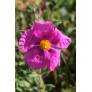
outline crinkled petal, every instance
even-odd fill
[[[24,56],[25,62],[26,64],[34,69],[40,69],[45,68],[46,64],[43,51],[41,50],[39,49],[41,48],[35,47],[31,49],[27,52],[26,51],[25,58]]]
[[[56,67],[60,65],[60,60],[54,57],[53,56],[48,64],[48,70],[50,71],[54,71]]]
[[[48,51],[43,52],[45,53],[45,57],[47,61],[46,64],[47,62],[47,67],[49,71],[54,71],[56,67],[60,65],[60,50],[52,49]]]
[[[67,48],[69,46],[71,42],[71,38],[65,35],[56,28],[55,29],[55,30],[53,34],[52,40],[51,40],[53,47],[62,48]]]
[[[56,27],[49,21],[44,21],[46,22],[42,21],[37,21],[32,24],[34,25],[32,25],[34,30],[39,30],[43,31],[46,30],[44,31],[48,30],[47,31],[53,28],[54,27]]]
[[[56,25],[54,25],[49,21],[43,22],[45,21],[36,21],[38,22],[34,22],[32,26],[33,30],[33,34],[35,34],[35,36],[41,39],[49,39],[51,37],[52,31],[53,29],[54,31],[55,26]]]
[[[19,48],[20,48],[22,52],[27,52],[29,48],[30,49],[32,47],[36,45],[38,45],[39,42],[39,38],[38,40],[34,34],[32,34],[32,30],[31,29],[27,29],[21,36],[21,38],[19,40]]]

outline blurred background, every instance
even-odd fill
[[[15,48],[16,51],[15,56],[16,54],[15,61],[15,70],[16,68],[15,78],[16,92],[76,92],[76,1],[74,0],[16,0],[15,5],[16,6],[15,11],[15,23],[16,28],[15,35],[15,43],[16,41]],[[18,46],[18,41],[22,32],[23,32],[25,28],[29,26],[33,21],[37,21],[38,20],[49,20],[53,22],[58,28],[59,29],[63,31],[63,33],[71,37],[72,39],[72,43],[69,47],[68,49],[63,49],[61,59],[61,66],[57,68],[54,72],[50,72],[50,74],[47,70],[43,70],[40,74],[40,71],[35,71],[28,68],[25,64],[23,58],[23,53],[20,52]],[[40,75],[42,76],[39,76]]]

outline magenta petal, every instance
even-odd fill
[[[52,43],[53,47],[62,48],[68,48],[68,46],[69,46],[71,42],[71,38],[65,35],[56,28],[53,36],[55,38],[52,39]]]
[[[42,53],[44,52],[40,50],[40,49],[36,47],[34,48],[33,48],[30,50],[25,54],[25,59],[24,57],[25,61],[25,62],[28,66],[33,68],[34,69],[40,69],[45,68],[46,64],[45,59],[43,55],[45,55]]]
[[[35,36],[41,39],[49,39],[51,37],[52,33],[53,29],[54,31],[55,26],[56,25],[54,25],[49,21],[43,22],[45,21],[38,21],[40,22],[36,21],[38,22],[34,22],[32,26],[33,30],[33,34],[35,34]]]
[[[54,71],[55,68],[60,65],[60,50],[52,49],[49,51],[43,52],[45,53],[45,57],[47,60],[47,67],[49,71]]]
[[[19,40],[19,48],[20,48],[22,52],[27,52],[28,50],[29,49],[34,46],[37,45],[38,45],[39,39],[37,39],[37,37],[33,34],[31,29],[27,29],[21,36],[21,38]]]
[[[56,67],[60,65],[60,60],[54,57],[52,57],[48,65],[49,72],[50,71],[54,71]]]
[[[49,21],[44,21],[46,22],[42,21],[37,21],[35,22],[34,22],[32,26],[33,28],[33,30],[36,30],[45,31],[43,30],[47,31],[46,30],[48,31],[55,26]]]
[[[60,45],[61,48],[68,48],[68,47],[71,43],[71,38],[67,36],[62,34],[62,38],[60,39],[60,43],[57,45]]]
[[[27,31],[22,34],[20,39],[19,40],[19,47],[21,50],[21,51],[25,52],[29,49],[27,48],[29,47],[25,46],[26,42]]]

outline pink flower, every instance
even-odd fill
[[[62,33],[61,31],[56,28],[56,26],[49,21],[43,22],[39,21],[41,22],[34,22],[31,27],[30,27],[27,29],[26,30],[21,36],[20,40],[19,41],[19,47],[21,50],[21,51],[25,52],[25,54],[24,59],[26,64],[30,66],[34,69],[39,69],[48,68],[49,71],[53,71],[56,67],[60,65],[60,52],[62,48],[66,48],[70,45],[71,41],[71,38],[70,38]]]

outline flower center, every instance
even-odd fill
[[[40,44],[41,49],[45,50],[49,50],[51,48],[51,44],[49,40],[42,40],[41,39]]]

